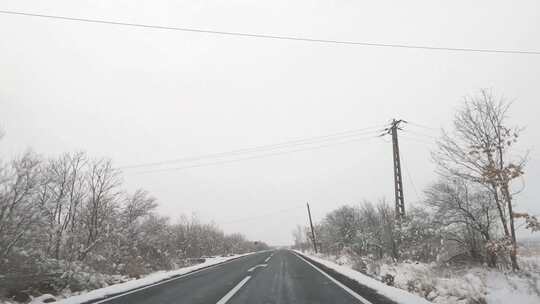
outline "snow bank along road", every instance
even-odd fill
[[[96,302],[112,304],[122,303],[139,304],[177,303],[190,304],[237,304],[241,303],[258,304],[282,303],[307,304],[346,304],[352,303],[375,304],[390,304],[395,303],[365,287],[358,288],[354,287],[350,288],[344,285],[306,259],[295,252],[284,250],[257,253],[189,274],[170,281],[140,289]]]

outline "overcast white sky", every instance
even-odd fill
[[[6,134],[0,145],[0,156],[5,159],[23,153],[28,147],[50,156],[67,151],[86,150],[90,155],[110,157],[120,166],[231,150],[383,124],[394,116],[435,128],[448,126],[455,108],[463,97],[485,87],[514,100],[511,120],[527,127],[519,149],[533,149],[526,173],[526,189],[518,198],[518,210],[540,213],[538,202],[540,175],[540,125],[537,119],[540,112],[540,55],[511,55],[394,49],[243,38],[70,22],[0,14],[0,123]],[[375,42],[478,48],[540,50],[540,2],[536,1],[355,1],[351,0],[195,1],[150,0],[84,1],[74,0],[50,1],[0,0],[0,10],[17,10],[26,12],[219,30]],[[202,220],[218,222],[227,232],[237,232],[278,245],[291,242],[291,232],[297,224],[306,224],[304,203],[309,200],[316,221],[341,204],[393,197],[391,145],[379,139],[315,150],[222,165],[148,174],[124,173],[127,189],[146,188],[160,200],[159,212],[174,217],[195,212]],[[411,176],[404,175],[407,203],[418,200],[410,177],[419,191],[435,178],[429,156],[429,144],[401,137],[403,157]]]

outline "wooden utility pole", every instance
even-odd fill
[[[395,195],[395,215],[397,219],[402,219],[405,215],[405,208],[403,190],[402,175],[399,150],[398,135],[397,131],[402,130],[400,127],[400,123],[406,123],[406,121],[393,119],[390,127],[386,128],[384,134],[390,134],[392,138],[393,154],[393,169],[394,173]]]
[[[317,249],[315,236],[314,231],[311,214],[310,211],[310,207],[308,202],[307,204],[307,208],[308,214],[311,230],[312,240],[313,246],[315,253],[317,253]]]

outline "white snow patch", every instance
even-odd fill
[[[32,301],[28,304],[37,304],[48,303],[56,301],[56,298],[52,295],[48,294],[44,294],[40,296],[32,299]]]
[[[79,295],[64,299],[55,303],[64,304],[78,304],[101,299],[134,290],[143,287],[161,282],[168,279],[204,268],[218,264],[237,258],[253,254],[255,253],[247,253],[243,254],[225,257],[219,257],[207,258],[203,263],[188,267],[181,268],[173,271],[162,271],[153,273],[148,275],[143,278],[109,286],[104,288],[96,289],[84,294]]]
[[[536,286],[532,286],[531,281],[527,279],[516,276],[510,276],[503,273],[491,271],[487,276],[487,280],[486,284],[488,289],[488,293],[486,299],[488,304],[505,304],[509,303],[530,304],[536,304],[540,303],[540,297],[534,289],[538,290],[540,287],[540,281],[538,277],[536,280]]]
[[[391,274],[395,279],[394,283],[396,287],[406,289],[425,297],[434,303],[449,304],[481,303],[496,304],[510,303],[529,304],[540,304],[540,273],[536,267],[540,264],[528,263],[522,258],[520,262],[522,270],[517,272],[497,270],[481,267],[457,267],[432,264],[416,263],[382,264],[380,275]]]

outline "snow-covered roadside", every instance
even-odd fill
[[[166,280],[198,270],[212,266],[238,258],[249,255],[254,253],[247,253],[245,254],[236,255],[225,257],[219,257],[207,258],[203,263],[192,266],[182,268],[172,271],[161,271],[150,274],[140,279],[133,280],[123,283],[117,284],[102,288],[93,290],[83,294],[67,298],[54,303],[69,304],[76,304],[85,303],[90,301],[94,301],[147,286],[159,283]],[[32,303],[41,303],[33,301]]]
[[[316,262],[321,264],[343,275],[355,280],[359,283],[376,291],[380,294],[398,303],[405,304],[429,304],[430,302],[418,296],[397,288],[389,286],[372,278],[352,269],[352,268],[346,266],[342,266],[335,263],[311,254],[306,253],[299,251],[295,251],[298,253],[311,259]]]
[[[522,269],[518,272],[495,270],[478,266],[474,267],[460,266],[462,267],[438,265],[434,263],[427,264],[414,262],[405,262],[397,264],[381,264],[378,276],[389,274],[394,277],[394,286],[409,290],[425,297],[434,303],[449,304],[481,303],[494,304],[512,303],[527,304],[540,304],[540,258],[520,257],[519,262]]]
[[[322,264],[377,290],[382,294],[388,290],[393,290],[397,288],[387,289],[386,285],[370,277],[382,280],[386,275],[391,275],[393,279],[393,286],[425,298],[433,303],[442,304],[465,304],[476,303],[499,304],[513,303],[526,304],[540,304],[540,257],[520,257],[519,261],[522,269],[518,272],[494,270],[482,267],[459,267],[430,263],[408,262],[394,263],[372,262],[368,267],[368,276],[351,269],[354,265],[353,259],[347,256],[331,257],[302,253],[305,255]],[[403,298],[399,297],[399,303],[403,303]],[[378,283],[370,286],[369,282],[374,282]],[[385,286],[378,290],[379,284]],[[425,299],[423,303],[428,303]]]
[[[508,303],[531,304],[536,304],[540,303],[540,256],[528,256],[524,257],[519,257],[519,262],[521,269],[521,275],[491,271],[488,272],[486,277],[487,301],[488,304],[504,304]]]

